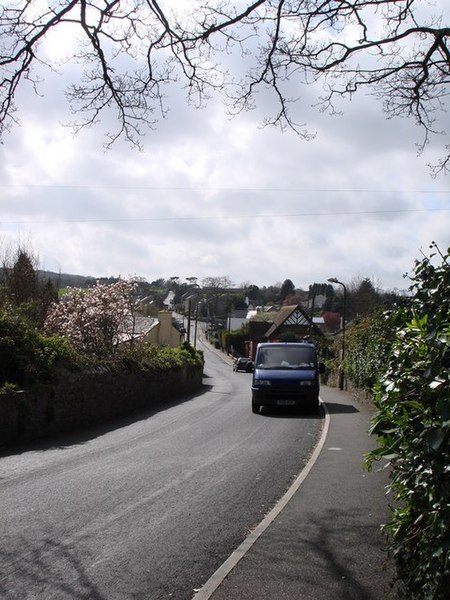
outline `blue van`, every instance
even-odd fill
[[[307,409],[317,412],[319,407],[319,374],[325,372],[325,365],[318,362],[314,344],[303,342],[282,342],[278,343],[262,343],[258,344],[255,356],[252,381],[252,409],[253,413],[259,413],[262,406],[287,406]]]

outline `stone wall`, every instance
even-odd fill
[[[0,395],[0,448],[14,444],[65,434],[108,422],[115,418],[124,416],[146,409],[159,406],[200,389],[202,385],[203,367],[186,367],[182,369],[161,374],[141,372],[119,374],[103,373],[75,374],[67,372],[56,384],[35,386],[22,392]]]

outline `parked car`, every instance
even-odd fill
[[[240,357],[235,360],[233,364],[233,370],[235,371],[239,371],[252,372],[253,366],[252,360],[250,358]]]

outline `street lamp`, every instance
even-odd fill
[[[343,288],[343,304],[342,327],[342,336],[341,359],[341,364],[339,374],[339,389],[342,390],[344,389],[344,366],[343,368],[345,353],[345,342],[346,320],[346,302],[347,290],[345,285],[340,281],[334,277],[328,279],[329,282],[341,285]]]

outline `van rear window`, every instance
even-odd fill
[[[298,348],[292,347],[273,347],[271,348],[264,348],[259,351],[256,367],[259,369],[307,369],[314,368],[315,364],[315,357],[313,349],[305,347]]]

